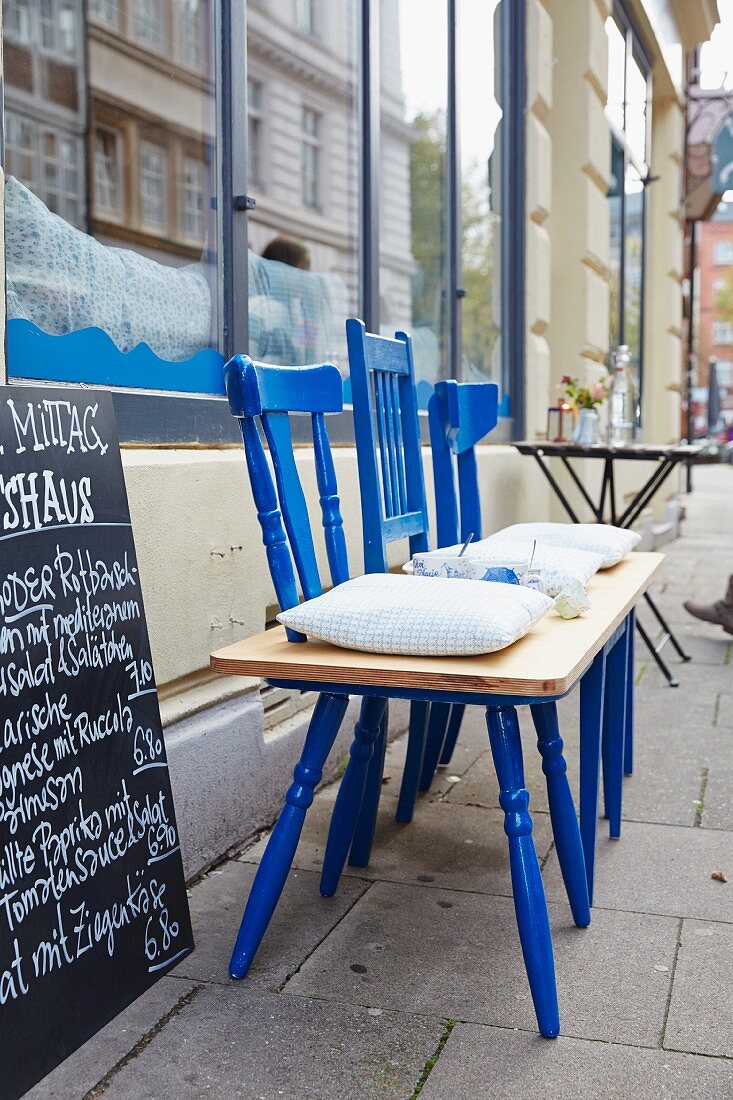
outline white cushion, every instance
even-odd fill
[[[634,531],[603,524],[583,524],[538,522],[515,524],[491,536],[488,541],[494,544],[512,542],[537,540],[539,547],[551,546],[585,551],[602,556],[601,568],[611,567],[621,560],[638,545],[641,536]]]
[[[581,550],[542,546],[538,544],[534,553],[532,568],[539,572],[549,596],[555,596],[578,581],[584,587],[602,565],[603,559],[600,555]],[[489,538],[470,543],[463,556],[467,561],[484,563],[488,566],[498,562],[521,562],[525,568],[532,556],[533,541],[505,540],[496,542]],[[425,563],[432,557],[436,559],[461,552],[461,545],[423,553],[414,557]]]
[[[415,577],[386,574],[368,574],[343,583],[326,594],[287,610],[276,616],[281,623],[299,632],[344,648],[376,653],[422,656],[465,656],[500,650],[521,637],[552,605],[552,601],[542,594],[519,586],[478,581]]]

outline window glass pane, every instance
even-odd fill
[[[608,194],[610,231],[609,269],[610,312],[609,348],[613,348],[622,342],[621,325],[621,305],[620,301],[622,246],[623,233],[622,216],[623,205],[622,196],[624,173],[624,160],[623,151],[613,142],[611,152],[611,170],[610,185]]]
[[[608,41],[608,81],[607,108],[609,116],[618,129],[622,130],[624,126],[624,95],[626,44],[625,38],[617,23],[612,17],[608,17],[605,24]]]
[[[9,365],[11,374],[34,376],[34,364],[27,361],[28,342],[13,360],[25,332],[39,329],[55,340],[44,355],[73,381],[79,358],[67,336],[80,329],[104,330],[112,341],[100,338],[100,378],[147,388],[203,389],[199,353],[209,349],[205,363],[219,364],[215,218],[213,5],[199,0],[108,2],[104,0],[36,0],[23,66],[6,50],[5,85],[6,166],[6,257]],[[181,61],[209,80],[180,79]],[[124,357],[139,344],[147,344],[155,356]],[[179,373],[165,371],[155,358],[188,366]],[[22,4],[17,6],[16,28],[22,26]],[[137,49],[141,40],[158,52]]]
[[[460,6],[459,39],[458,99],[460,106],[459,130],[461,145],[461,284],[466,293],[461,309],[462,351],[461,377],[464,381],[501,380],[501,348],[500,344],[501,300],[500,268],[501,220],[499,205],[499,127],[502,114],[498,101],[498,72],[495,63],[496,27],[499,11],[498,0],[464,0]]]
[[[644,165],[647,160],[647,84],[646,79],[636,61],[631,57],[628,64],[627,79],[625,131],[630,150],[634,157]]]
[[[641,361],[641,316],[643,291],[644,190],[640,176],[632,164],[627,164],[625,180],[624,239],[624,341],[629,347],[632,360],[638,371]]]
[[[412,334],[416,378],[421,384],[421,403],[427,390],[438,378],[450,375],[447,308],[448,264],[446,221],[447,8],[446,0],[381,0],[381,169],[380,214],[381,221],[380,318],[382,332],[391,335],[402,328]]]
[[[248,5],[248,92],[248,186],[258,188],[257,207],[248,214],[249,266],[249,355],[260,361],[289,364],[331,361],[347,372],[344,320],[359,311],[359,144],[358,114],[359,0],[331,4],[315,39],[302,24],[308,5],[292,8],[288,23],[273,22],[272,14],[256,3]]]

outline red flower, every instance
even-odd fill
[[[562,384],[566,385],[570,384],[573,380],[568,374],[562,376]]]

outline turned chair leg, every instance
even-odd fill
[[[313,801],[315,788],[322,778],[322,769],[342,722],[349,700],[347,695],[321,694],[317,700],[300,759],[294,770],[294,781],[287,791],[285,803],[269,840],[251,889],[231,959],[229,971],[232,978],[241,979],[246,975],[268,926],[286,881],[295,853],[307,811]]]
[[[430,707],[428,703],[413,701],[410,706],[410,714],[407,750],[396,815],[396,821],[408,824],[412,819],[421,777],[426,740]]]
[[[624,774],[628,776],[633,773],[634,721],[635,659],[634,641],[635,637],[635,610],[631,609],[627,619],[627,638],[628,648],[627,671],[625,736],[624,747]]]
[[[460,730],[465,710],[465,704],[453,704],[447,730],[439,762],[441,766],[446,766],[450,763],[455,747]]]
[[[537,745],[542,757],[542,765],[545,776],[554,839],[561,871],[575,924],[580,927],[589,926],[591,918],[584,856],[580,831],[573,798],[567,776],[567,765],[563,755],[563,743],[559,730],[556,702],[531,705],[531,712],[537,734]]]
[[[580,693],[580,827],[583,846],[589,902],[592,906],[593,896],[601,752],[601,742],[604,712],[604,692],[606,672],[606,654],[602,649],[596,656],[581,680]]]
[[[604,717],[602,743],[603,785],[605,812],[609,822],[609,835],[613,838],[620,837],[621,823],[624,752],[624,735],[627,695],[627,645],[628,629],[607,655],[604,701]]]
[[[452,708],[451,703],[433,702],[430,707],[428,727],[420,784],[420,790],[425,791],[430,789],[440,758]]]
[[[338,791],[330,824],[321,877],[320,892],[325,897],[330,897],[335,893],[355,832],[358,818],[361,811],[369,765],[381,731],[387,700],[378,696],[363,697],[359,719],[356,724],[348,763]]]
[[[389,715],[389,704],[386,705],[382,719],[380,732],[369,764],[362,803],[349,855],[349,865],[357,867],[366,867],[369,862],[376,824],[382,786],[386,750]]]
[[[542,1036],[555,1037],[559,1034],[559,1015],[550,924],[540,869],[532,836],[532,823],[529,811],[529,794],[525,787],[521,742],[517,716],[515,707],[488,707],[486,712],[489,738],[500,787],[500,804],[505,816],[504,826],[508,841],[515,910],[521,945],[539,1028]]]

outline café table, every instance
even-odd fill
[[[524,441],[513,444],[520,453],[534,458],[572,522],[583,523],[550,468],[549,459],[556,458],[562,463],[584,503],[597,523],[609,523],[622,528],[630,528],[679,464],[690,465],[699,460],[703,450],[703,446],[686,444],[668,445],[645,444],[613,445],[607,443],[583,444],[561,441]],[[671,687],[676,687],[679,683],[662,656],[663,647],[670,642],[682,661],[690,660],[651,595],[646,591],[644,598],[663,631],[661,639],[655,644],[642,623],[636,617],[636,628],[650,653]],[[614,465],[619,462],[654,462],[654,470],[633,494],[632,498],[621,511],[617,501]],[[572,459],[592,459],[604,462],[601,485],[596,501],[571,463]]]

